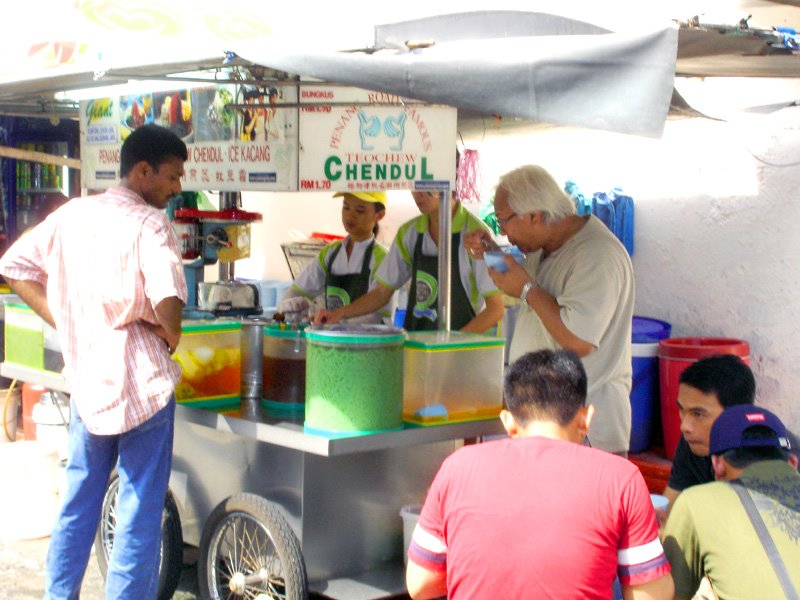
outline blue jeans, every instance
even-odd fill
[[[119,477],[119,497],[117,507],[116,535],[106,578],[106,599],[146,600],[156,597],[161,537],[161,518],[171,469],[175,406],[174,397],[166,407],[138,427],[119,435],[96,435],[89,433],[72,400],[65,497],[53,531],[46,561],[46,600],[71,600],[79,598],[80,588],[100,519],[103,499],[110,475],[116,463]]]

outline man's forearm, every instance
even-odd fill
[[[56,327],[54,320],[47,301],[46,289],[43,285],[37,282],[29,280],[17,280],[6,277],[6,280],[13,292],[19,296],[30,308],[46,322],[53,327]]]
[[[527,299],[528,306],[536,312],[545,328],[552,337],[562,348],[574,351],[578,356],[583,357],[591,353],[595,349],[592,345],[572,333],[566,326],[561,317],[561,309],[554,297],[537,285],[528,292]]]
[[[179,298],[173,296],[163,299],[155,308],[155,313],[158,324],[163,330],[164,334],[164,338],[168,345],[170,350],[174,351],[180,341],[181,333],[181,323],[183,303]]]

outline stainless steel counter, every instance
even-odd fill
[[[446,424],[425,427],[407,425],[404,429],[367,435],[355,435],[347,437],[329,438],[305,432],[301,421],[282,420],[266,416],[254,402],[244,399],[242,416],[227,416],[210,411],[194,409],[186,405],[178,405],[176,419],[215,430],[227,432],[251,439],[321,456],[336,456],[446,441],[459,440],[503,433],[502,423],[498,419]]]
[[[4,362],[0,364],[0,375],[12,379],[16,379],[23,382],[39,384],[49,389],[68,393],[69,389],[67,383],[62,375]]]

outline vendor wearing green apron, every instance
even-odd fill
[[[344,319],[370,312],[385,304],[395,291],[410,280],[411,286],[404,324],[405,328],[413,331],[438,329],[438,302],[439,192],[412,192],[413,196],[421,215],[401,226],[386,258],[381,264],[375,277],[379,284],[356,302],[338,309],[318,311],[315,323],[334,323]],[[453,197],[451,201],[452,217],[452,248],[450,304],[451,329],[477,333],[492,331],[503,316],[503,297],[489,277],[484,261],[473,261],[462,242],[465,235],[479,229],[489,229]]]
[[[342,208],[342,223],[348,235],[345,239],[332,242],[323,248],[312,263],[298,276],[279,303],[278,311],[289,313],[307,312],[310,301],[323,293],[326,310],[334,310],[350,304],[378,285],[373,275],[387,254],[387,249],[375,240],[379,222],[385,215],[386,196],[384,192],[337,192],[333,197],[343,197]],[[393,312],[393,298],[391,294],[383,304],[354,320],[363,323],[379,323],[390,320]]]

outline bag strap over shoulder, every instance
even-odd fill
[[[728,482],[737,494],[753,526],[779,580],[787,600],[800,600],[797,591],[792,582],[785,564],[752,498],[748,489],[738,480]]]

